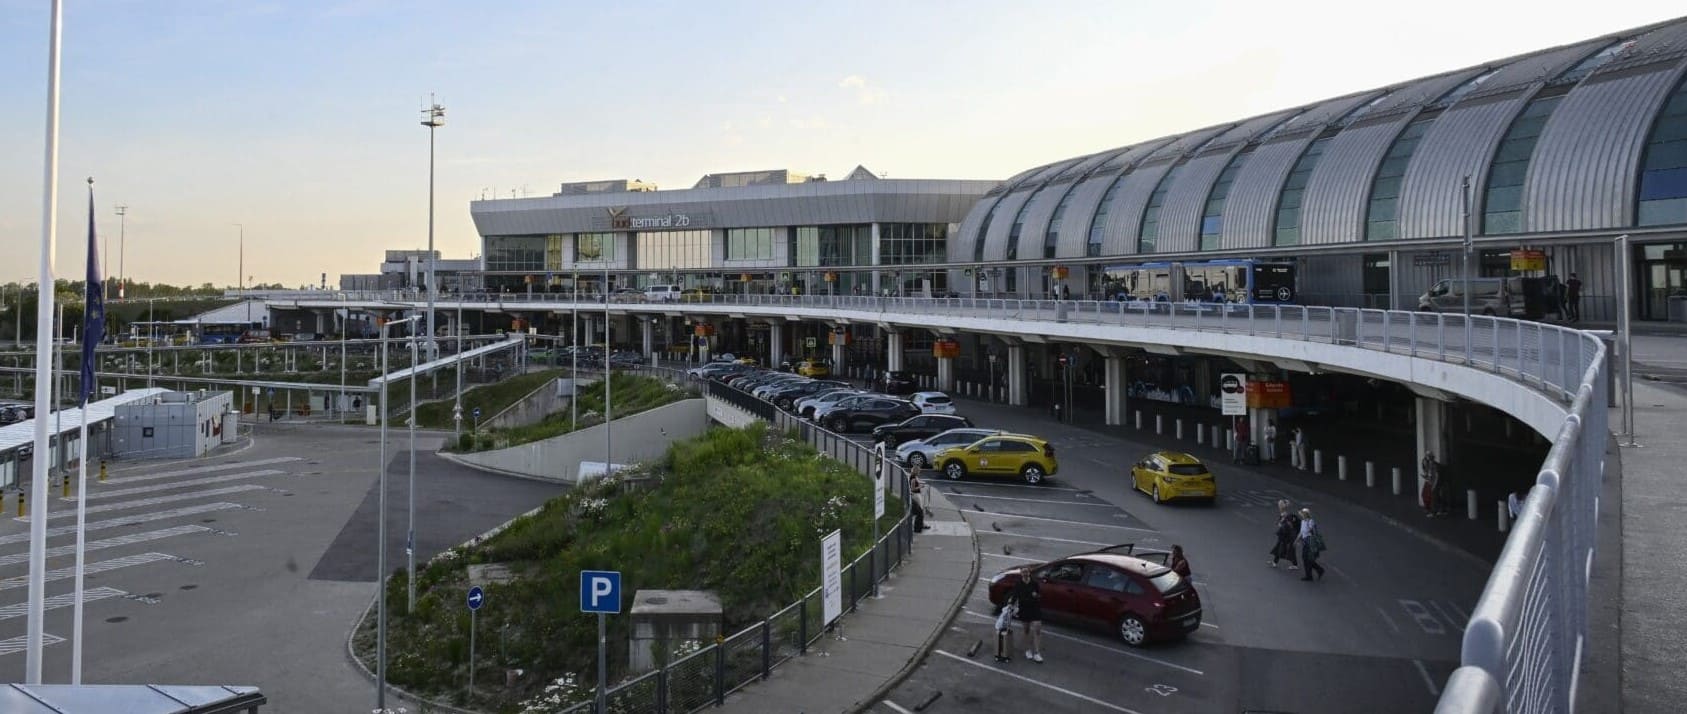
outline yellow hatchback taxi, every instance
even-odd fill
[[[1217,496],[1216,480],[1208,468],[1198,459],[1186,453],[1167,451],[1160,451],[1152,454],[1132,466],[1131,473],[1134,488],[1151,496],[1157,504],[1170,500],[1188,498],[1215,501]]]
[[[805,377],[816,378],[830,376],[830,371],[829,366],[824,362],[816,360],[805,360],[798,365],[795,371],[798,374]]]
[[[931,461],[948,479],[957,480],[969,475],[1018,477],[1028,484],[1036,485],[1058,472],[1058,465],[1053,448],[1046,440],[1033,436],[1021,434],[999,434],[986,437],[967,446],[951,447],[934,454]]]

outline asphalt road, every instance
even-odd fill
[[[1014,709],[1041,712],[1420,712],[1432,710],[1441,685],[1456,666],[1462,627],[1488,573],[1476,559],[1437,547],[1367,511],[1336,502],[1322,502],[1310,491],[1209,458],[1222,494],[1217,505],[1156,504],[1130,488],[1124,467],[1151,450],[1144,445],[1051,422],[1033,411],[964,401],[961,412],[982,426],[1039,434],[1052,440],[1060,459],[1060,474],[1045,486],[969,481],[934,483],[964,510],[979,536],[984,576],[1006,568],[1129,541],[1162,549],[1180,543],[1190,558],[1204,606],[1203,626],[1187,640],[1132,649],[1105,632],[1046,627],[1043,664],[1025,661],[1021,641],[1014,661],[1003,666],[992,662],[993,638],[986,584],[980,581],[961,615],[918,670],[874,709],[878,711],[909,711],[929,701],[924,713]],[[1321,561],[1330,571],[1322,582],[1301,582],[1298,573],[1267,567],[1278,497],[1312,508],[1331,548]]]

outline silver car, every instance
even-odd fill
[[[989,436],[1006,432],[1000,430],[977,428],[958,428],[945,431],[922,440],[914,440],[902,443],[895,448],[895,460],[912,468],[926,468],[931,464],[935,454],[945,449],[969,445]]]

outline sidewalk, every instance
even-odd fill
[[[768,681],[754,683],[727,697],[724,707],[716,711],[758,714],[772,712],[813,714],[862,711],[904,679],[919,665],[963,605],[978,577],[979,560],[973,532],[957,511],[936,489],[927,489],[929,530],[916,536],[909,559],[880,586],[881,598],[865,598],[854,612],[847,611],[839,618],[836,631],[822,636],[802,655],[773,670]]]

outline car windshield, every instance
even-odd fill
[[[952,401],[949,397],[941,395],[930,395],[922,398],[925,403],[932,404],[947,404]]]
[[[1150,582],[1163,594],[1168,594],[1184,588],[1184,578],[1172,570],[1168,570],[1160,574],[1149,578]]]
[[[1171,464],[1169,467],[1169,473],[1176,475],[1185,475],[1190,476],[1207,474],[1208,470],[1204,465],[1198,464]]]

